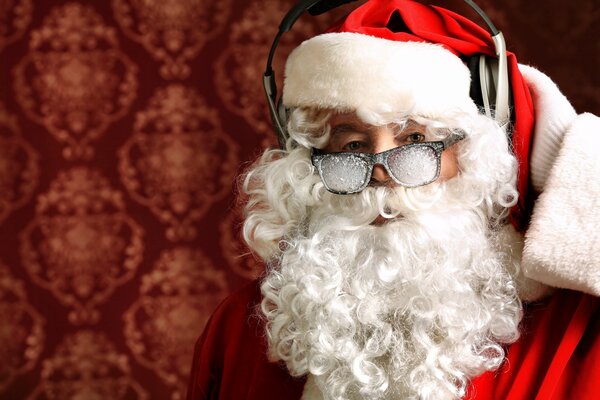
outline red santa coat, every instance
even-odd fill
[[[570,290],[558,290],[552,296],[541,302],[526,304],[520,339],[508,347],[506,361],[498,371],[482,375],[472,382],[467,398],[493,400],[572,400],[599,399],[600,367],[600,298]],[[196,345],[187,400],[255,400],[273,399],[292,400],[301,398],[306,379],[291,377],[282,363],[269,363],[266,356],[266,342],[264,324],[258,309],[261,299],[259,284],[255,281],[230,296],[217,308]]]

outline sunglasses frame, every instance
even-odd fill
[[[376,154],[355,152],[344,152],[326,153],[319,149],[313,148],[311,155],[312,164],[316,168],[325,187],[329,192],[340,195],[348,195],[358,193],[362,191],[369,185],[375,165],[382,165],[385,169],[388,175],[399,185],[410,188],[414,187],[423,186],[433,182],[438,179],[441,167],[441,155],[444,150],[465,138],[464,132],[455,132],[442,140],[438,141],[420,142],[403,145]],[[389,156],[400,151],[404,151],[415,147],[426,147],[430,148],[435,152],[437,164],[435,176],[429,181],[415,185],[406,184],[398,180],[394,175],[389,166],[388,161]],[[323,160],[333,157],[356,157],[367,163],[367,168],[364,181],[359,188],[353,191],[338,191],[330,188],[323,177],[322,164]]]

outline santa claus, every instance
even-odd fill
[[[506,61],[513,101],[507,110],[476,104],[468,59],[479,54],[493,55],[499,51],[488,34],[473,23],[449,11],[406,0],[370,0],[330,30],[303,43],[288,57],[283,95],[285,122],[276,121],[284,130],[283,149],[267,150],[245,176],[244,189],[247,196],[244,236],[250,248],[266,262],[265,276],[228,298],[214,313],[197,345],[188,399],[597,399],[596,383],[600,377],[599,303],[600,281],[598,214],[600,119],[588,114],[578,115],[550,79],[535,69],[519,65],[511,53]]]

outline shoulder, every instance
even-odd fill
[[[227,398],[223,392],[223,388],[231,387],[230,381],[238,372],[238,358],[253,358],[256,351],[264,351],[264,345],[262,324],[258,314],[257,308],[261,298],[259,281],[252,281],[230,295],[217,307],[208,321],[202,334],[196,342],[193,358],[192,371],[188,393],[188,399],[202,399]]]
[[[203,347],[212,351],[232,346],[232,342],[238,342],[242,339],[247,340],[255,340],[259,334],[258,330],[262,324],[258,311],[261,300],[260,285],[259,280],[254,280],[233,293],[223,300],[215,310],[207,323],[203,333],[196,344],[196,351],[201,352]]]
[[[259,308],[262,298],[259,280],[249,283],[225,299],[214,312],[196,345],[188,391],[188,400],[207,399],[213,400],[283,398],[291,400],[300,398],[304,383],[304,378],[296,379],[291,377],[283,364],[269,362],[267,355],[267,344],[265,324]]]
[[[253,280],[231,294],[220,303],[215,310],[211,318],[207,324],[207,329],[212,326],[224,324],[228,325],[233,324],[239,325],[249,318],[257,316],[257,308],[260,304],[262,298],[260,290],[260,282],[257,280]]]

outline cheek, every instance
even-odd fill
[[[458,162],[454,148],[450,148],[442,153],[441,162],[440,179],[445,180],[451,179],[457,175],[459,171]]]

